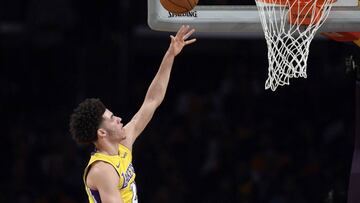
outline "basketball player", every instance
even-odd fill
[[[96,149],[92,155],[84,173],[83,179],[88,197],[90,203],[132,203],[137,202],[137,197],[135,181],[135,172],[132,163],[132,146],[136,139],[148,124],[157,108],[163,100],[167,88],[174,59],[181,51],[184,46],[194,43],[196,39],[187,40],[195,30],[188,27],[190,26],[181,26],[175,37],[171,35],[171,43],[153,80],[148,89],[144,100],[140,108],[128,124],[123,125],[121,118],[115,115],[108,109],[104,105],[99,99],[87,99],[78,105],[70,117],[70,133],[77,142],[81,144],[93,143]]]

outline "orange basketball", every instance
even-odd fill
[[[160,0],[160,2],[165,9],[172,13],[179,14],[185,13],[190,11],[197,5],[198,1],[199,0]]]

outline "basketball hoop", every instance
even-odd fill
[[[310,44],[316,32],[325,21],[329,14],[331,7],[336,0],[255,0],[259,13],[268,49],[268,58],[269,62],[268,73],[268,78],[265,84],[265,89],[270,89],[274,92],[278,86],[289,85],[289,78],[307,77],[306,70]]]

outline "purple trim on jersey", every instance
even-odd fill
[[[101,203],[100,195],[98,191],[96,190],[94,190],[90,189],[90,191],[95,200],[96,203]]]

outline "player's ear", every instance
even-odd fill
[[[98,137],[102,138],[100,137],[105,137],[107,135],[107,131],[103,128],[99,128],[97,131],[97,132]]]

